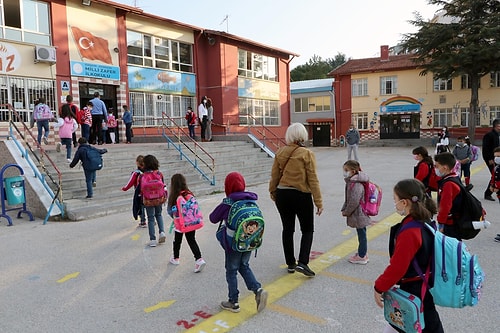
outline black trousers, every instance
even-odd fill
[[[201,252],[197,243],[195,236],[196,231],[193,231],[185,233],[185,234],[175,231],[175,233],[173,245],[173,254],[175,259],[179,258],[180,253],[180,249],[182,241],[183,235],[185,235],[186,239],[196,261],[202,257]]]
[[[490,196],[491,196],[493,192],[491,191],[490,190],[490,185],[489,183],[490,179],[488,179],[488,183],[485,191],[484,194],[485,197]],[[489,163],[485,162],[489,170],[489,172],[490,178],[494,167],[494,165],[490,165]]]
[[[296,262],[294,251],[294,243],[295,221],[296,217],[298,218],[301,232],[302,234],[301,238],[298,262],[308,265],[313,240],[314,226],[314,206],[311,193],[306,193],[292,189],[277,189],[276,196],[276,205],[281,217],[283,229],[282,232],[282,241],[286,265],[294,265]]]

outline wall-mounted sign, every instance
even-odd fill
[[[71,68],[71,75],[107,79],[116,80],[120,80],[120,71],[119,67],[115,66],[104,65],[82,62],[72,61],[70,62]]]
[[[15,72],[21,65],[21,57],[17,49],[13,45],[6,43],[0,42],[0,72],[5,74]]]
[[[196,78],[194,74],[177,72],[147,68],[128,66],[128,82],[130,90],[168,94],[175,94],[187,96],[195,96],[196,92]]]

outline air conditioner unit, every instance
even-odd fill
[[[35,46],[35,63],[42,62],[55,63],[56,61],[56,49],[55,47],[47,46],[37,46],[39,45]]]

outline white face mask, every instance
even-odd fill
[[[495,157],[494,160],[495,164],[499,164],[500,166],[500,157]]]
[[[435,172],[438,177],[442,177],[445,175],[437,168],[435,168]]]
[[[462,147],[464,147],[465,143],[463,142],[459,142],[458,141],[457,146]]]
[[[395,202],[394,208],[395,206],[395,210],[399,215],[403,216],[406,216],[406,212],[405,209],[398,210],[397,205],[397,204],[403,200],[401,200],[399,201],[396,203]]]
[[[351,177],[351,172],[349,171],[343,171],[343,174],[344,178],[348,178]]]

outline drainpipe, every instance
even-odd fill
[[[332,83],[332,90],[330,91],[329,92],[332,97],[333,101],[333,110],[334,128],[334,138],[336,144],[337,136],[337,127],[336,114],[335,97],[335,93],[333,85],[333,81]]]

